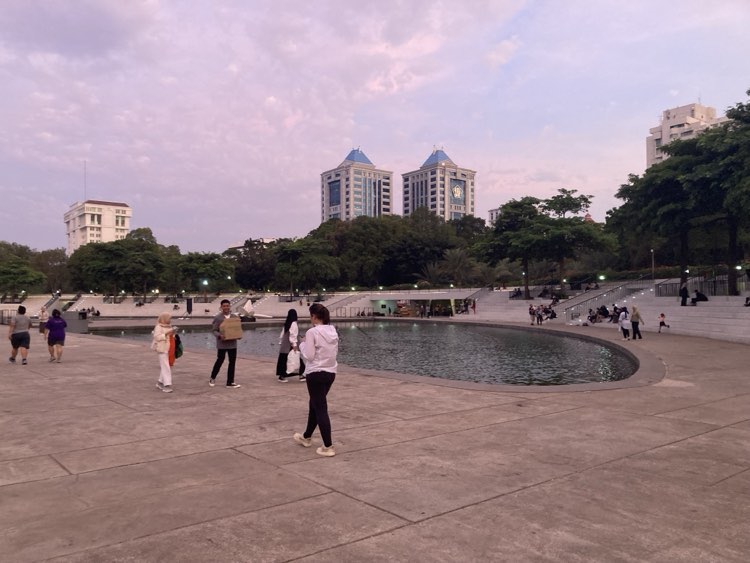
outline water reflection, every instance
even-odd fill
[[[558,385],[623,380],[631,375],[637,367],[632,359],[615,349],[596,343],[546,332],[539,333],[495,327],[427,322],[403,323],[390,323],[386,321],[362,321],[351,323],[336,323],[341,338],[339,361],[355,367],[399,372],[446,379],[498,384],[531,385]],[[239,343],[240,353],[272,357],[277,355],[280,327],[246,327],[245,337]],[[216,340],[205,328],[195,329],[186,328],[181,337],[186,348],[214,349]],[[124,331],[98,332],[96,333],[141,340],[150,340],[150,332]],[[302,325],[301,332],[309,327]]]

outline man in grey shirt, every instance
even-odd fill
[[[216,338],[217,358],[212,369],[209,382],[209,386],[213,387],[215,384],[215,380],[224,361],[225,357],[228,357],[228,366],[226,387],[235,389],[242,386],[234,382],[236,356],[237,354],[237,340],[225,340],[220,329],[221,323],[226,319],[237,316],[231,313],[231,305],[228,299],[223,299],[220,304],[221,308],[221,312],[214,317],[212,324],[212,332]]]
[[[26,309],[22,304],[18,308],[16,316],[10,320],[9,327],[8,337],[11,342],[12,350],[9,361],[15,364],[17,355],[20,349],[22,361],[22,365],[27,365],[28,350],[30,346],[30,334],[31,322],[30,318],[26,316]]]

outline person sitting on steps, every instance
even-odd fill
[[[698,302],[704,301],[708,301],[708,300],[707,296],[696,289],[694,293],[695,293],[695,295],[691,300],[691,304],[692,306],[696,306]]]

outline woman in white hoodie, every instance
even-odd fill
[[[330,457],[335,455],[331,434],[331,427],[327,404],[327,395],[335,379],[337,369],[338,333],[330,323],[330,314],[327,308],[319,303],[315,303],[309,308],[312,326],[307,332],[299,347],[306,364],[305,372],[307,387],[310,399],[307,426],[303,434],[297,433],[293,435],[294,441],[307,448],[312,445],[312,435],[317,426],[320,430],[323,445],[315,450],[318,455]]]

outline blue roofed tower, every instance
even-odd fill
[[[337,168],[321,173],[321,221],[324,222],[330,219],[351,220],[359,216],[377,217],[391,214],[391,184],[392,172],[378,169],[373,164],[358,147],[352,150]]]
[[[403,184],[403,216],[411,215],[417,207],[427,207],[432,212],[446,220],[458,219],[466,215],[474,215],[475,209],[475,171],[457,166],[443,150],[436,148],[418,170],[402,174]]]

